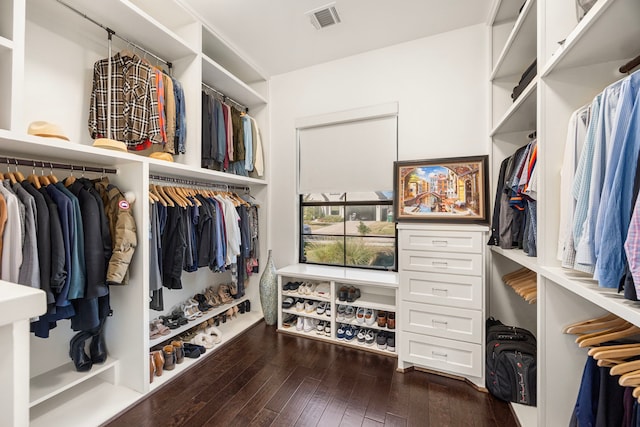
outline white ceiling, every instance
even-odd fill
[[[342,22],[317,31],[304,13],[327,4],[332,0],[180,0],[196,13],[215,31],[267,77],[305,67],[475,24],[486,22],[493,0],[336,0],[336,7]]]

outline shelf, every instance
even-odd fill
[[[533,61],[536,57],[536,42],[537,38],[536,33],[536,0],[528,0],[515,23],[513,30],[510,34],[491,74],[490,80],[498,79],[506,76],[516,75],[520,76]]]
[[[248,107],[266,104],[267,102],[265,98],[212,59],[204,55],[202,56],[202,78],[203,82]]]
[[[316,312],[310,313],[303,311],[298,311],[294,308],[289,308],[291,309],[282,309],[283,314],[284,313],[291,314],[301,317],[306,317],[316,319],[323,321],[331,321],[331,317],[324,314],[320,315]]]
[[[535,406],[531,406],[510,402],[511,409],[520,426],[521,427],[537,427],[537,409]]]
[[[160,175],[168,177],[181,178],[187,178],[192,180],[205,181],[213,181],[233,185],[265,185],[268,183],[263,179],[252,178],[233,174],[194,167],[178,163],[173,163],[151,158],[137,156],[149,163],[149,169],[151,174]]]
[[[639,54],[640,27],[637,23],[637,19],[640,14],[640,3],[636,0],[599,0],[591,9],[568,36],[562,45],[554,53],[543,69],[541,76],[546,78],[552,71],[612,61],[623,61]]]
[[[519,9],[522,5],[522,1],[512,0],[500,0],[494,3],[494,8],[492,11],[489,21],[492,26],[498,25],[502,23],[510,21],[514,21],[518,17],[519,13]]]
[[[378,271],[341,267],[337,267],[308,264],[293,264],[277,270],[277,274],[285,277],[307,279],[326,281],[328,280],[346,284],[360,284],[372,286],[380,286],[398,288],[398,272]]]
[[[8,50],[12,50],[13,48],[13,42],[10,40],[4,37],[0,36],[0,52],[3,50],[7,49]]]
[[[98,2],[87,0],[63,0],[67,4],[101,24],[113,30],[116,34],[132,41],[168,61],[174,61],[197,53],[188,43],[163,24],[127,0],[105,0]],[[34,18],[39,22],[50,25],[54,22],[68,22],[70,27],[79,30],[77,34],[85,34],[96,40],[103,39],[106,45],[106,31],[98,26],[83,18],[57,2],[38,2],[38,7],[28,7],[29,20]]]
[[[187,324],[175,329],[171,329],[169,335],[163,335],[157,338],[149,340],[149,346],[150,348],[169,340],[174,337],[175,337],[205,321],[226,312],[230,308],[249,298],[243,298],[238,300],[235,300],[231,303],[216,307],[208,312],[192,321],[189,321]]]
[[[330,296],[326,297],[319,296],[314,294],[301,294],[297,292],[287,291],[282,291],[283,298],[285,297],[289,297],[305,299],[309,299],[317,301],[329,302],[331,301],[331,297]]]
[[[357,299],[354,302],[340,301],[337,297],[335,301],[335,310],[337,310],[337,305],[344,305],[369,308],[377,310],[396,312],[395,297],[390,296],[361,292],[361,297]]]
[[[499,254],[506,258],[527,268],[532,271],[538,273],[540,268],[536,257],[530,257],[525,254],[523,250],[517,249],[503,249],[497,246],[490,246],[492,252]]]
[[[353,341],[339,340],[335,340],[336,343],[349,347],[360,349],[371,352],[397,358],[397,338],[396,341],[396,351],[392,352],[387,350],[382,350],[378,348],[375,342],[372,346],[368,346],[365,344],[357,344],[357,338],[353,338]]]
[[[538,272],[543,277],[576,294],[598,306],[636,325],[640,325],[640,307],[637,302],[625,299],[624,295],[617,293],[617,288],[613,289],[603,288],[598,287],[597,281],[593,280],[589,275],[579,272],[558,267],[541,267]]]
[[[335,321],[336,323],[345,324],[360,327],[367,329],[371,329],[389,332],[396,332],[397,329],[389,329],[386,327],[379,327],[377,323],[377,322],[371,325],[369,325],[362,323],[358,323],[357,320],[353,319],[349,321],[350,320],[339,320],[336,316]]]
[[[70,426],[94,426],[101,425],[114,415],[122,411],[133,404],[139,399],[143,397],[143,395],[128,388],[114,385],[98,377],[94,377],[89,380],[77,386],[63,394],[30,409],[30,427]]]
[[[156,376],[150,385],[150,389],[153,390],[178,377],[180,373],[195,366],[200,362],[227,344],[237,336],[245,331],[256,323],[262,320],[263,316],[261,312],[253,309],[250,313],[238,314],[237,318],[226,322],[218,327],[222,333],[222,342],[215,345],[212,349],[207,349],[205,354],[195,359],[185,357],[184,362],[180,364],[176,364],[174,369],[170,371],[165,370],[161,376]]]
[[[116,366],[118,361],[110,357],[108,357],[104,364],[94,365],[90,371],[84,372],[77,372],[73,363],[71,362],[32,378],[30,381],[30,407],[37,405],[55,396]]]
[[[536,130],[536,108],[537,104],[536,91],[538,79],[536,76],[522,93],[510,107],[491,132],[490,135],[492,137],[498,134],[511,132]]]
[[[291,326],[292,327],[278,329],[278,331],[288,334],[299,336],[306,338],[316,339],[322,341],[335,343],[338,342],[334,338],[324,335],[317,334],[315,328],[311,331],[307,332],[300,330],[300,331],[296,329],[295,325]]]

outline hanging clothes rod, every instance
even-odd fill
[[[172,68],[172,63],[162,58],[145,48],[133,42],[118,34],[110,28],[98,22],[82,12],[67,4],[60,0],[55,0],[59,3],[84,18],[96,25],[105,30],[108,34],[109,40],[112,35],[116,37],[137,49],[145,53],[159,61],[165,63],[168,67],[170,71]]]
[[[156,175],[149,175],[149,179],[159,181],[168,182],[176,184],[187,185],[199,187],[214,188],[220,188],[226,191],[234,190],[235,191],[243,191],[248,194],[250,194],[250,188],[247,186],[237,186],[219,183],[214,183],[199,181],[192,180],[180,178],[175,178]]]
[[[246,113],[250,112],[249,111],[249,108],[242,104],[229,97],[223,93],[216,89],[203,82],[202,85],[203,87],[212,91],[223,97],[224,102],[230,102],[234,104],[241,110],[242,110]]]
[[[70,164],[65,164],[41,161],[42,160],[31,160],[6,157],[0,157],[0,163],[5,163],[7,167],[14,166],[29,166],[34,169],[38,167],[42,169],[48,168],[49,169],[55,169],[76,171],[89,172],[93,172],[105,174],[117,174],[119,170],[111,168],[102,168],[87,166],[81,166]]]
[[[639,66],[640,66],[640,55],[639,55],[633,59],[625,64],[619,68],[619,72],[622,73],[628,73],[635,68]]]

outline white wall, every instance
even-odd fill
[[[271,131],[270,146],[270,240],[276,266],[280,267],[297,262],[298,199],[296,193],[296,139],[295,122],[297,118],[398,101],[399,105],[398,140],[399,144],[398,155],[400,160],[420,159],[488,154],[489,150],[487,123],[488,35],[486,26],[482,24],[385,48],[276,76],[270,82]]]

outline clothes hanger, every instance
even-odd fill
[[[530,270],[526,268],[522,268],[513,272],[506,274],[502,276],[502,280],[505,282],[509,281],[522,276],[523,275],[529,272]]]
[[[598,337],[626,329],[630,325],[628,322],[624,322],[623,324],[605,329],[600,329],[596,331],[584,334],[577,337],[575,341],[578,344],[584,340]],[[597,343],[593,345],[600,344]]]
[[[178,205],[179,207],[186,208],[187,206],[183,200],[174,192],[172,187],[168,186],[160,186],[161,191],[168,197],[172,199],[174,203]]]
[[[168,206],[166,201],[155,192],[152,184],[149,185],[149,189],[148,191],[150,199],[152,199],[158,202],[164,206]]]
[[[608,329],[625,324],[626,320],[619,318],[615,318],[617,319],[601,322],[596,322],[584,325],[579,325],[570,327],[566,332],[572,334],[581,334],[595,331]]]
[[[76,180],[75,176],[73,174],[74,168],[73,170],[73,165],[70,165],[71,169],[70,176],[65,179],[64,182],[65,186],[68,187],[72,185]]]
[[[15,174],[12,171],[11,173],[9,160],[7,157],[7,173],[4,174],[4,178],[7,179],[9,179],[12,185],[16,184],[17,182]]]
[[[50,174],[48,177],[51,183],[55,184],[58,183],[58,180],[56,176],[54,175],[53,170],[53,165],[50,161]]]
[[[159,187],[154,184],[150,184],[149,187],[151,192],[157,196],[161,204],[164,206],[174,207],[175,205],[172,200],[168,199],[160,190]]]
[[[615,366],[611,367],[610,374],[613,375],[622,375],[631,372],[640,370],[640,360],[635,360],[631,361],[627,361],[623,363],[618,364]]]
[[[40,189],[41,185],[37,175],[35,173],[35,160],[33,163],[32,175],[31,173],[27,178],[27,179],[36,189]]]
[[[615,327],[613,331],[597,336],[588,338],[580,341],[579,346],[583,348],[600,344],[607,342],[616,340],[640,334],[640,328],[629,323],[627,327],[619,330],[615,330]]]
[[[51,185],[51,183],[47,176],[44,175],[44,166],[45,166],[44,162],[41,162],[41,174],[38,178],[41,184],[42,185],[47,186]]]
[[[586,325],[594,323],[607,321],[610,320],[619,319],[617,318],[619,317],[609,313],[609,314],[596,318],[582,321],[576,322],[572,324],[565,326],[563,333],[568,333],[567,330],[575,326]]]
[[[18,163],[17,159],[13,159],[15,160],[15,170],[14,174],[19,183],[25,181],[25,177],[23,175],[18,169]]]
[[[624,386],[622,387],[640,386],[640,370],[636,370],[636,371],[629,372],[621,376],[618,381],[619,385]]]
[[[627,345],[618,345],[599,347],[591,349],[588,353],[597,360],[606,359],[614,359],[625,360],[631,357],[635,356],[640,355],[640,342],[635,344]]]

